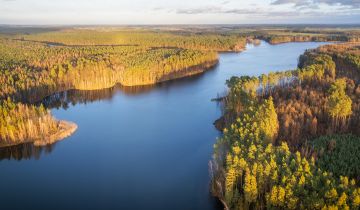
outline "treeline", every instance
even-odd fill
[[[18,36],[18,38],[43,42],[58,43],[77,46],[86,45],[129,45],[149,47],[173,47],[177,48],[201,50],[222,51],[240,51],[245,49],[246,39],[239,36],[233,35],[209,34],[205,33],[201,34],[188,33],[184,34],[178,33],[171,33],[162,31],[138,30],[108,31],[77,29],[69,29],[67,30],[59,31]]]
[[[327,30],[315,29],[312,30],[300,29],[291,30],[287,29],[280,29],[278,30],[261,30],[253,32],[256,38],[262,39],[272,44],[278,44],[292,42],[326,42],[330,41],[349,42],[360,42],[359,33],[357,30],[353,31],[349,30],[335,30],[331,29]]]
[[[292,42],[319,42],[338,41],[343,41],[345,42],[350,41],[353,39],[349,37],[344,35],[345,36],[321,36],[315,35],[317,36],[307,35],[266,35],[262,37],[260,38],[262,38],[271,44],[278,44]]]
[[[129,86],[137,85],[152,84],[162,81],[193,73],[194,67],[196,72],[203,71],[207,68],[216,64],[218,59],[216,52],[171,48],[152,48],[129,46],[102,46],[80,47],[48,46],[38,43],[0,39],[0,98],[5,98],[8,96],[16,96],[25,101],[33,101],[57,91],[72,89],[92,90],[111,87],[118,83]],[[182,75],[171,76],[175,72],[182,72]]]
[[[125,69],[121,74],[119,78],[119,83],[126,86],[134,86],[138,85],[151,84],[194,74],[202,72],[215,65],[218,61],[218,56],[216,52],[211,52],[177,49],[154,49],[145,54],[140,54],[128,62]]]
[[[258,77],[233,77],[227,83],[229,87],[229,94],[224,99],[224,114],[221,121],[224,134],[217,142],[215,146],[214,157],[211,166],[213,178],[212,189],[215,195],[219,197],[229,209],[358,209],[360,205],[360,195],[358,167],[360,142],[356,136],[333,136],[329,134],[350,133],[358,134],[359,116],[359,80],[344,76],[345,66],[337,67],[338,63],[354,66],[354,62],[346,62],[348,55],[342,55],[341,51],[330,53],[321,48],[314,51],[308,51],[301,57],[298,70],[279,73],[272,73]],[[358,47],[352,45],[346,49],[356,61],[360,51]],[[311,141],[318,136],[319,140]]]

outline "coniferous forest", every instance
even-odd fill
[[[327,45],[314,50],[307,51],[299,58],[299,69],[286,72],[272,73],[258,77],[234,77],[227,81],[229,92],[222,100],[224,104],[223,117],[216,122],[218,128],[222,129],[224,134],[216,143],[214,157],[211,166],[213,173],[213,179],[212,188],[215,195],[221,198],[228,209],[358,209],[360,205],[359,170],[360,161],[359,140],[359,100],[360,48],[359,44],[345,44]]]

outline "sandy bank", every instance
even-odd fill
[[[77,130],[78,126],[74,123],[66,121],[59,121],[59,128],[57,132],[49,136],[43,137],[39,139],[38,139],[33,142],[35,146],[46,146],[44,145],[52,144],[56,142],[64,139],[70,136]]]

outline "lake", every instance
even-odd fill
[[[47,147],[34,147],[30,145],[23,145],[0,150],[0,171],[1,189],[0,193],[1,209],[127,209],[190,210],[194,209],[209,210],[221,209],[221,205],[209,193],[209,178],[208,163],[211,158],[216,138],[222,134],[213,127],[213,122],[222,115],[218,104],[210,101],[226,90],[225,81],[232,76],[253,75],[296,68],[298,58],[306,49],[315,48],[325,43],[292,43],[273,45],[262,42],[260,46],[247,45],[247,50],[241,53],[220,53],[220,63],[215,68],[197,76],[164,83],[152,87],[132,88],[122,88],[118,87],[97,91],[72,91],[55,95],[45,100],[53,107],[52,112],[57,118],[75,122],[78,126],[77,132],[69,138]]]

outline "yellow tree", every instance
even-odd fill
[[[251,174],[250,169],[247,169],[245,176],[244,190],[245,200],[250,203],[255,201],[257,199],[258,193],[257,185],[257,181],[255,176]]]
[[[258,112],[256,118],[259,122],[260,132],[263,136],[264,140],[268,142],[273,142],[276,138],[278,133],[279,125],[278,118],[274,105],[272,97],[268,98],[270,99],[264,101],[264,102],[260,107]]]
[[[337,127],[338,121],[338,119],[345,119],[352,114],[352,101],[350,97],[346,95],[345,88],[346,90],[346,83],[345,79],[338,79],[332,85],[330,89],[330,95],[328,99],[327,106],[328,112],[330,116],[334,119],[335,119],[335,127]]]

